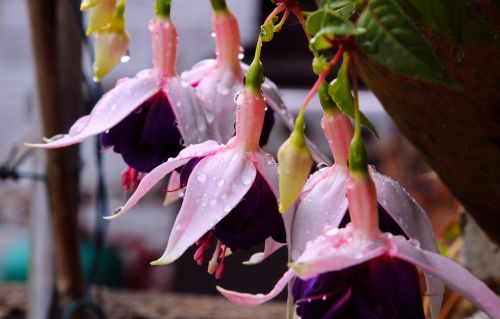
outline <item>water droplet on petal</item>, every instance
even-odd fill
[[[223,209],[225,213],[229,213],[231,211],[231,207],[228,205],[224,205]]]
[[[114,210],[114,214],[120,213],[123,209],[123,206],[121,206],[119,207]]]
[[[328,167],[328,164],[324,163],[320,163],[316,166],[317,170],[320,170],[324,168]]]
[[[127,63],[130,59],[130,53],[128,49],[127,52],[121,57],[120,62],[123,63]]]
[[[214,38],[216,37],[216,33],[215,32],[211,32],[211,37]]]
[[[244,185],[250,185],[253,181],[252,177],[248,175],[243,175],[241,180]]]
[[[238,59],[241,60],[244,58],[244,49],[241,45],[239,48]]]
[[[203,183],[206,179],[206,174],[202,172],[198,172],[196,176],[197,181],[201,183]]]
[[[327,299],[326,295],[323,295],[322,298],[323,302],[324,301]]]

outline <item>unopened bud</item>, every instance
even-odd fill
[[[95,40],[95,61],[93,67],[95,81],[99,81],[119,63],[128,50],[129,41],[129,37],[125,29],[125,19],[124,14],[125,8],[125,4],[124,0],[121,0],[116,6],[110,22],[105,28],[96,33]]]
[[[112,17],[115,10],[115,0],[103,0],[98,4],[90,8],[89,13],[89,21],[86,32],[87,35],[90,35],[103,29],[109,24],[111,23]]]
[[[304,133],[304,120],[302,111],[297,118],[293,132],[287,140],[283,144],[278,151],[279,173],[279,190],[280,198],[279,211],[283,213],[293,204],[299,195],[309,175],[313,161],[312,155],[306,144]]]
[[[96,6],[102,2],[104,0],[82,0],[80,8],[81,11],[84,11],[91,8]]]
[[[119,64],[123,56],[127,53],[129,42],[129,38],[127,33],[103,32],[97,32],[95,39],[95,61],[93,67],[95,81],[99,81],[118,64]]]

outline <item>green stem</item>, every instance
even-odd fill
[[[168,20],[170,18],[171,4],[171,0],[156,0],[155,5],[155,15],[160,18]]]
[[[211,4],[212,7],[214,11],[223,11],[227,10],[226,0],[210,0]]]
[[[348,54],[350,63],[349,68],[350,66],[352,84],[354,96],[354,112],[355,118],[354,116],[355,123],[354,138],[361,138],[361,117],[359,107],[358,83],[357,78],[357,74],[355,57],[352,51],[348,51]]]
[[[263,41],[259,35],[258,41],[256,47],[254,58],[252,62],[245,78],[245,87],[260,92],[261,86],[264,81],[264,78],[262,66],[260,62],[260,58],[262,45]]]

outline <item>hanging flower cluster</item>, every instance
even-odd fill
[[[230,301],[247,306],[254,306],[272,299],[288,284],[290,288],[291,307],[288,313],[304,318],[426,318],[417,274],[420,269],[424,273],[431,317],[438,318],[445,284],[460,293],[493,318],[500,318],[500,299],[482,283],[461,266],[439,254],[431,224],[420,206],[395,182],[368,165],[366,152],[361,136],[361,125],[365,126],[376,136],[376,129],[359,110],[355,51],[377,41],[370,32],[371,17],[382,1],[324,1],[320,9],[307,15],[307,22],[297,0],[280,0],[261,28],[254,58],[250,66],[240,63],[240,40],[237,21],[223,0],[211,0],[216,47],[216,59],[202,61],[178,76],[175,69],[177,34],[170,17],[171,5],[169,0],[156,0],[156,15],[149,24],[153,49],[153,68],[141,71],[133,78],[120,79],[114,88],[102,97],[90,114],[79,119],[66,134],[55,136],[34,147],[57,148],[78,143],[93,135],[99,135],[103,148],[111,148],[122,156],[129,167],[122,176],[122,187],[134,193],[109,219],[117,217],[129,210],[157,184],[170,174],[166,203],[182,197],[182,205],[171,231],[165,253],[152,265],[165,265],[173,262],[192,246],[198,246],[193,259],[201,266],[208,256],[208,272],[218,278],[223,275],[225,258],[232,253],[265,243],[264,251],[253,255],[246,264],[258,263],[285,245],[289,250],[289,269],[269,293],[254,295],[217,288]],[[260,58],[263,43],[273,40],[274,33],[279,32],[290,13],[295,14],[303,28],[314,54],[313,67],[318,76],[294,123],[281,98],[276,85],[264,76]],[[94,71],[97,80],[109,72],[126,52],[128,37],[124,29],[125,0],[84,0],[81,9],[90,9],[88,34],[96,33],[96,60]],[[310,175],[313,159],[320,160],[324,158],[305,137],[304,115],[309,101],[317,92],[323,109],[322,127],[336,163]],[[276,116],[293,131],[278,152],[279,166],[272,156],[260,148],[268,139]],[[335,80],[327,84],[326,78],[337,64],[341,64]],[[413,76],[432,81],[427,74],[414,72]],[[389,0],[388,10],[398,5]],[[445,74],[436,79],[447,80]]]

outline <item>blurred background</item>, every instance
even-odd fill
[[[23,143],[39,141],[41,136],[29,16],[26,1],[0,0],[0,260],[0,285],[10,288],[12,283],[38,282],[31,291],[30,318],[45,318],[35,310],[53,302],[54,277],[53,238],[44,179],[44,151],[37,150],[29,153]],[[86,278],[92,277],[96,285],[129,290],[215,294],[215,284],[256,293],[268,290],[285,269],[286,253],[283,249],[261,265],[254,267],[241,266],[241,262],[261,247],[249,252],[235,254],[228,259],[224,276],[218,283],[206,273],[206,266],[199,267],[193,260],[194,249],[187,251],[181,259],[172,265],[152,268],[148,263],[158,258],[166,246],[169,233],[179,207],[179,203],[166,207],[162,206],[164,185],[149,195],[131,212],[110,222],[96,218],[96,186],[98,182],[95,140],[91,139],[81,144],[79,161],[80,177],[79,205],[77,213],[81,265]],[[428,212],[438,236],[447,240],[443,249],[453,248],[458,251],[455,240],[460,232],[460,207],[432,171],[423,163],[414,149],[400,134],[377,100],[369,91],[363,90],[360,94],[361,109],[375,125],[380,134],[380,141],[365,133],[372,164],[376,164],[379,171],[394,178],[407,189]],[[296,18],[290,17],[283,29],[270,44],[265,44],[263,51],[263,62],[265,74],[280,86],[284,99],[292,113],[296,114],[315,78],[311,70],[311,55],[307,48],[307,42]],[[172,18],[179,32],[178,73],[188,69],[200,60],[214,57],[214,43],[211,34],[211,8],[207,0],[173,1]],[[128,76],[151,66],[151,45],[147,23],[153,15],[153,1],[128,0],[126,9],[127,29],[131,36],[130,61],[115,68],[103,81],[104,92],[113,87],[117,79]],[[251,59],[258,32],[257,27],[274,7],[269,0],[249,1],[228,0],[228,6],[238,18],[246,61]],[[109,151],[102,154],[110,213],[124,203],[125,196],[120,185],[121,172],[126,168],[120,156]],[[307,134],[325,154],[330,154],[319,124],[323,112],[316,97],[306,112]],[[288,136],[288,131],[277,120],[266,150],[273,154]],[[97,269],[91,266],[96,249],[93,239],[97,227],[101,227],[105,238]],[[0,295],[0,318],[19,318],[7,310],[5,292]],[[88,53],[83,50],[83,67],[89,70]],[[312,8],[312,1],[304,1],[305,9]],[[27,313],[20,310],[19,319]],[[16,162],[15,173],[11,169]]]

